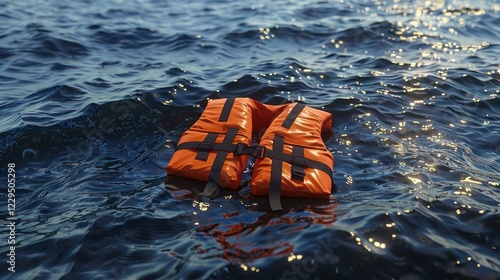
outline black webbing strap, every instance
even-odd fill
[[[206,196],[210,196],[217,195],[219,180],[223,165],[229,152],[227,151],[219,150],[213,163],[210,172],[207,184],[203,192],[199,194]],[[238,128],[229,128],[221,144],[225,146],[229,146],[233,144],[232,143],[238,131]]]
[[[228,120],[230,113],[235,101],[235,98],[230,98],[226,99],[225,103],[221,111],[220,117],[219,118],[219,122],[225,122]]]
[[[222,143],[214,143],[210,145],[205,145],[204,143],[206,142],[185,142],[176,146],[176,150],[189,149],[193,149],[200,150],[200,149],[208,151],[221,151],[232,152],[234,151],[237,144],[232,144],[226,145]]]
[[[282,167],[282,160],[272,158],[270,179],[269,200],[271,208],[274,211],[283,209],[281,203],[281,189]],[[284,137],[279,135],[275,135],[273,142],[273,151],[278,151],[283,153],[284,141]]]
[[[184,143],[185,147],[196,143],[198,152],[196,158],[196,159],[203,158],[207,159],[208,157],[209,151],[213,150],[214,146],[218,147],[216,156],[212,165],[209,175],[208,181],[201,195],[212,197],[217,195],[219,190],[219,180],[222,169],[228,153],[234,149],[232,143],[238,131],[238,128],[229,128],[221,144],[214,143],[215,139],[212,140],[213,134],[217,137],[216,133],[209,133],[203,142],[199,143],[194,142]],[[219,116],[219,122],[227,122],[235,100],[234,98],[227,98]]]
[[[205,146],[202,148],[206,148],[210,151],[224,151],[232,153],[236,156],[248,155],[251,157],[256,158],[263,159],[265,154],[265,147],[263,146],[253,144],[249,146],[248,144],[241,142],[235,144],[229,143],[231,144],[221,143],[214,143],[209,146],[203,144],[206,142],[199,142],[193,141],[195,142],[185,142],[177,145],[176,150],[187,149],[195,149],[199,150],[201,146]]]
[[[305,158],[296,149],[300,149],[304,150],[304,148],[299,146],[294,146],[294,151],[292,155],[283,153],[282,151],[267,150],[262,146],[249,146],[243,143],[232,144],[214,143],[210,150],[230,152],[237,156],[244,155],[249,155],[252,157],[263,159],[261,158],[267,157],[287,162],[291,164],[302,168],[306,167],[320,170],[330,175],[333,173],[329,166],[321,162]],[[198,145],[203,142],[187,142],[177,145],[176,150],[183,149],[198,149]]]
[[[304,148],[299,146],[293,146],[292,155],[292,161],[294,160],[303,159],[303,164],[299,163],[300,164],[291,164],[291,178],[295,180],[298,180],[303,181],[305,176],[305,172],[304,168],[306,163],[307,163],[307,159],[304,158]]]
[[[281,151],[277,151],[273,150],[265,150],[265,157],[270,157],[268,158],[284,161],[297,166],[305,168],[305,167],[320,170],[331,176],[333,171],[329,166],[321,162],[314,160],[305,158],[300,156],[287,154]]]
[[[271,157],[272,162],[271,165],[270,186],[269,193],[269,200],[272,211],[282,210],[281,199],[281,189],[282,167],[282,163],[283,159],[278,157]],[[292,109],[286,118],[283,122],[281,126],[285,128],[289,129],[302,110],[306,106],[298,103]],[[279,154],[283,154],[284,142],[284,137],[279,135],[275,135],[273,142],[273,146],[272,151],[266,151],[265,156],[268,157],[268,152],[273,152]],[[292,175],[293,173],[294,167],[297,173],[300,167],[296,167],[292,164]],[[303,168],[302,169],[302,173],[305,175]],[[303,156],[303,149],[302,151],[302,158]]]
[[[218,135],[217,133],[208,133],[203,142],[197,142],[196,149],[198,150],[197,154],[195,158],[197,160],[201,160],[205,161],[208,159],[209,153]]]
[[[305,106],[304,104],[296,103],[296,104],[292,110],[290,112],[287,117],[284,121],[281,126],[285,128],[289,129],[302,110]]]

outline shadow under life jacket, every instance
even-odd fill
[[[321,138],[322,133],[330,131],[332,120],[331,114],[299,103],[279,105],[269,105],[247,98],[211,99],[199,119],[186,131],[182,134],[175,151],[166,168],[167,174],[208,182],[202,195],[212,196],[218,192],[218,187],[233,189],[238,188],[249,156],[256,158],[250,184],[252,194],[258,196],[269,196],[271,210],[282,210],[280,197],[307,198],[328,198],[332,192],[332,176],[334,160],[332,155],[325,146]],[[264,131],[258,145],[252,144],[252,135],[260,131]]]

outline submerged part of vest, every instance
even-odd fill
[[[219,187],[235,189],[239,186],[249,156],[256,158],[250,185],[252,193],[257,196],[269,196],[272,210],[282,210],[280,197],[309,198],[328,198],[332,191],[333,156],[325,146],[321,138],[321,133],[330,131],[332,120],[332,114],[297,103],[280,105],[267,105],[248,98],[210,100],[206,108],[200,117],[190,129],[183,133],[172,157],[166,168],[168,174],[208,182],[202,194],[210,196],[216,194]],[[264,132],[258,145],[251,145],[252,134]]]

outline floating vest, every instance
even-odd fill
[[[330,131],[332,120],[331,114],[299,103],[279,105],[267,105],[248,98],[229,98],[209,101],[201,116],[180,138],[175,151],[166,168],[167,174],[208,182],[202,195],[211,196],[217,193],[219,187],[233,189],[238,188],[249,157],[256,158],[250,183],[252,194],[258,196],[269,196],[271,210],[282,210],[280,197],[307,198],[328,198],[332,192],[333,157],[324,144],[321,138],[322,133]],[[258,145],[252,143],[252,135],[264,131]]]

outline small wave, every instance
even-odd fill
[[[0,47],[0,59],[5,59],[10,57],[14,55],[15,54],[8,49],[9,48],[4,48]]]
[[[328,5],[326,8],[321,2],[314,5],[308,5],[297,10],[297,15],[306,20],[312,20],[317,21],[323,19],[327,19],[331,17],[337,17],[340,15],[349,16],[354,12],[350,9],[348,9],[341,6],[332,6]]]
[[[197,39],[195,36],[187,34],[180,34],[168,35],[162,34],[155,30],[139,27],[132,29],[109,30],[101,28],[92,27],[94,34],[93,38],[97,44],[111,45],[115,45],[125,49],[137,49],[156,46],[156,47],[160,47],[165,51],[178,51],[196,45]]]
[[[52,87],[48,88],[35,92],[30,95],[26,97],[24,101],[28,103],[33,102],[38,102],[38,103],[46,101],[50,102],[54,101],[61,102],[66,102],[79,101],[85,98],[85,96],[87,93],[77,88],[65,85],[57,85]]]
[[[46,57],[72,57],[85,56],[89,54],[89,50],[84,44],[79,42],[75,40],[64,39],[50,36],[51,35],[39,35],[34,38],[34,41],[40,46],[35,50],[31,51],[31,53],[37,56]]]

